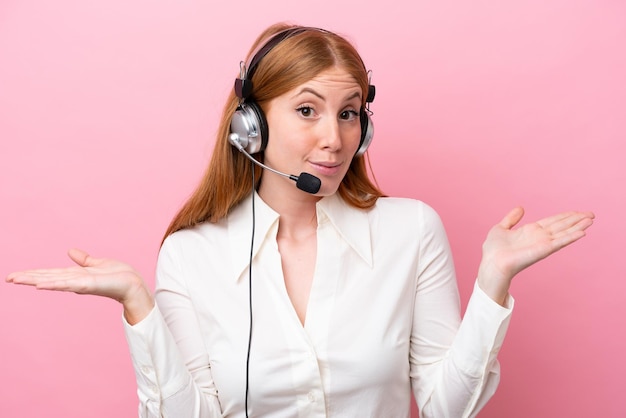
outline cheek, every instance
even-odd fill
[[[345,135],[344,138],[346,138],[346,143],[347,147],[352,150],[356,153],[360,143],[361,137],[361,130],[360,123],[356,123],[354,126],[350,126]]]
[[[267,147],[265,151],[265,155],[266,161],[276,165],[282,165],[295,160],[308,153],[311,148],[311,144],[307,135],[305,135],[299,130],[288,124],[282,123],[274,129],[269,128],[269,135]]]

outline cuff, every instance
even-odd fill
[[[157,403],[175,394],[189,384],[191,377],[178,352],[178,348],[156,304],[151,312],[141,321],[134,325],[130,325],[122,316],[125,334],[129,347],[137,382],[139,398],[143,400],[149,400]]]
[[[480,288],[476,282],[463,319],[455,340],[453,357],[458,367],[470,376],[478,377],[482,375],[492,362],[494,362],[501,347],[509,325],[514,303],[513,297],[509,294],[505,301],[505,306],[500,305],[494,301]]]

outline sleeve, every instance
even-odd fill
[[[194,308],[181,275],[181,270],[176,258],[172,242],[168,238],[162,247],[158,259],[155,297],[156,303],[150,314],[140,322],[131,327],[124,319],[124,328],[136,377],[139,402],[139,418],[172,417],[222,417],[220,407],[210,369],[208,355],[201,338],[200,328]]]
[[[446,234],[441,220],[433,209],[426,207],[423,213],[424,231],[419,251],[418,274],[410,352],[411,376],[413,390],[421,417],[456,418],[474,417],[493,395],[499,382],[499,365],[497,357],[507,330],[514,302],[509,295],[504,308],[492,300],[475,284],[464,316],[461,322],[459,295],[453,261]]]

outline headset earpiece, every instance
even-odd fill
[[[374,126],[367,109],[362,108],[360,112],[361,136],[359,147],[354,157],[358,157],[364,154],[367,150],[372,140],[374,131]]]
[[[368,93],[366,99],[366,107],[361,108],[360,115],[361,133],[361,137],[359,147],[354,157],[362,156],[367,150],[373,138],[374,133],[374,129],[373,122],[370,116],[369,103],[373,102],[375,96],[376,90],[374,85],[370,84],[368,87]]]
[[[268,133],[267,123],[262,110],[254,101],[240,103],[231,120],[230,128],[231,134],[236,134],[238,143],[250,154],[254,154],[264,150],[267,145]]]

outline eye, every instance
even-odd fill
[[[345,120],[350,121],[356,119],[359,115],[359,113],[354,110],[345,110],[340,113],[339,117],[341,120]]]
[[[296,111],[302,116],[306,118],[309,118],[313,116],[314,114],[314,110],[312,107],[308,106],[301,106],[296,109]]]

